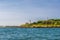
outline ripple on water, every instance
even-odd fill
[[[60,28],[0,28],[0,40],[60,40]]]

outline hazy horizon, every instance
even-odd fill
[[[50,18],[60,18],[60,0],[0,0],[0,25],[17,25],[22,24],[29,21],[30,20],[35,21],[39,19],[46,19],[47,17]]]

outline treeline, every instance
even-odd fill
[[[60,19],[50,19],[46,20],[40,20],[36,22],[30,23],[26,23],[21,25],[21,27],[33,27],[31,28],[36,27],[38,28],[43,27],[60,27]]]

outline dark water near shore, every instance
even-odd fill
[[[0,28],[0,40],[60,40],[60,28]]]

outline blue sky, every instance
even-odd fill
[[[31,19],[33,21],[35,21],[39,19],[46,19],[47,17],[50,18],[60,18],[60,0],[0,0],[0,25],[19,25],[29,21]]]

